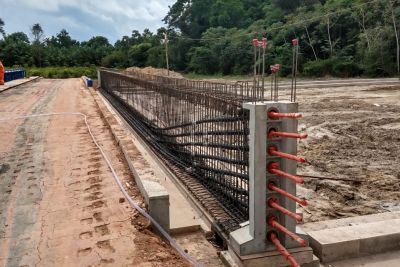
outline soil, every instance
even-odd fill
[[[117,186],[104,160],[92,141],[82,118],[75,116],[54,116],[2,122],[0,129],[0,266],[173,266],[188,266],[186,262],[160,238],[151,232],[149,222],[130,207]],[[118,174],[128,186],[129,192],[133,199],[143,207],[145,206],[127,165],[106,124],[102,119],[91,95],[83,86],[80,78],[66,80],[42,80],[11,89],[0,94],[0,118],[18,116],[37,113],[62,112],[81,112],[86,114],[94,135],[110,159]]]
[[[300,107],[300,112],[304,114],[304,119],[300,121],[299,130],[308,132],[310,138],[299,142],[299,154],[305,156],[310,163],[306,165],[299,165],[298,173],[309,175],[340,178],[356,180],[355,182],[330,181],[326,180],[306,179],[305,187],[298,187],[298,194],[309,199],[309,207],[299,209],[304,212],[305,221],[316,221],[391,211],[400,207],[400,142],[400,86],[365,86],[348,87],[317,89],[303,89],[298,92]]]
[[[140,72],[146,74],[154,75],[159,76],[167,76],[171,77],[172,78],[176,78],[180,79],[185,78],[180,73],[173,71],[170,70],[168,75],[168,71],[167,69],[163,69],[150,67],[141,68],[137,67],[130,67],[125,70],[128,72]]]

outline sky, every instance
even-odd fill
[[[0,0],[0,16],[6,24],[4,28],[7,34],[19,31],[25,32],[31,39],[30,28],[33,24],[38,23],[43,27],[45,37],[49,37],[58,33],[62,29],[66,29],[72,38],[81,41],[87,40],[94,36],[106,36],[112,44],[124,35],[131,35],[132,30],[139,30],[141,33],[145,28],[149,28],[152,32],[160,27],[165,26],[162,20],[175,0],[79,0]]]

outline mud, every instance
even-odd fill
[[[400,201],[400,159],[398,155],[400,151],[400,86],[387,87],[377,86],[363,87],[299,90],[299,96],[300,110],[306,117],[300,121],[300,130],[307,131],[309,135],[308,139],[299,143],[299,154],[304,155],[309,160],[309,165],[299,165],[299,173],[318,176],[333,177],[355,180],[359,182],[342,182],[322,180],[307,179],[305,187],[298,188],[299,194],[309,199],[309,206],[303,209],[299,207],[304,213],[306,221],[314,221],[362,215],[390,211],[390,207],[398,205]]]
[[[186,262],[162,240],[150,231],[148,222],[127,204],[112,177],[109,169],[92,141],[80,116],[35,118],[9,122],[0,124],[0,133],[4,133],[0,141],[0,266],[187,266]],[[144,207],[143,201],[128,168],[105,123],[101,118],[91,95],[82,85],[80,79],[68,80],[42,80],[36,84],[29,84],[0,94],[1,117],[50,112],[81,112],[87,114],[89,123],[96,138],[110,159],[118,174],[130,187],[129,192],[135,201]]]

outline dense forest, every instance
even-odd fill
[[[110,44],[106,37],[98,36],[83,42],[73,40],[65,28],[51,38],[43,38],[43,30],[40,24],[32,25],[28,35],[22,32],[10,33],[4,32],[4,23],[0,18],[0,55],[6,66],[34,66],[38,67],[55,66],[101,66],[115,68],[124,68],[130,66],[142,66],[165,67],[165,32],[168,37],[168,49],[170,65],[173,70],[203,74],[251,74],[253,59],[252,39],[266,37],[268,41],[266,60],[268,64],[278,63],[282,65],[281,75],[286,75],[290,73],[292,57],[292,39],[298,38],[300,42],[300,72],[306,76],[322,76],[329,75],[341,77],[360,76],[393,76],[399,73],[399,62],[400,52],[397,21],[400,17],[400,6],[397,0],[200,0],[177,0],[170,8],[164,19],[166,26],[154,32],[147,30],[140,32],[133,30],[131,36],[124,36],[114,44]]]

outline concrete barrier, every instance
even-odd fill
[[[111,113],[102,98],[98,93],[91,91],[93,97],[110,129],[115,140],[122,151],[132,173],[135,179],[135,181],[141,193],[144,198],[149,215],[152,217],[168,232],[170,231],[170,211],[169,194],[165,188],[160,184],[158,179],[154,174],[150,165],[133,143],[128,137],[125,131]],[[85,87],[88,88],[86,82],[84,82]]]

